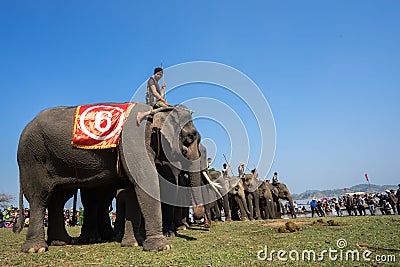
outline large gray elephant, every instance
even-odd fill
[[[44,226],[43,221],[46,207],[48,208],[49,226],[47,231],[48,239],[55,243],[66,244],[71,243],[71,238],[67,233],[64,226],[62,209],[64,204],[73,194],[77,188],[92,190],[114,187],[119,173],[117,164],[120,157],[121,167],[129,180],[133,183],[141,212],[145,225],[146,236],[142,248],[147,251],[156,251],[170,249],[170,243],[163,237],[159,179],[155,165],[155,161],[159,155],[159,146],[155,144],[159,135],[164,144],[163,148],[171,162],[178,162],[177,166],[189,170],[190,187],[200,187],[199,158],[198,142],[199,135],[193,124],[190,111],[182,107],[168,108],[163,109],[154,115],[153,120],[157,121],[159,125],[155,131],[152,123],[146,120],[139,124],[135,121],[138,112],[148,111],[152,107],[138,102],[132,109],[130,114],[125,123],[120,141],[117,149],[90,150],[74,148],[71,144],[71,134],[73,130],[72,121],[75,115],[76,107],[60,107],[46,110],[40,113],[34,120],[30,122],[21,134],[17,156],[20,173],[20,208],[23,204],[23,195],[29,201],[31,210],[30,225],[27,233],[26,240],[22,246],[23,252],[42,252],[48,249],[48,245],[45,241]],[[194,190],[192,194],[195,205],[201,207],[203,202],[201,191]],[[14,228],[15,232],[21,232],[23,224],[23,214]],[[197,216],[203,216],[204,209],[196,208]]]

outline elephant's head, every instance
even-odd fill
[[[201,137],[194,125],[192,120],[191,111],[182,106],[178,106],[173,108],[167,108],[159,109],[154,116],[152,126],[152,132],[157,135],[158,144],[152,143],[153,149],[157,155],[155,157],[162,157],[174,164],[176,168],[188,173],[190,187],[192,187],[193,205],[195,208],[196,216],[201,216],[204,211],[202,207],[203,199],[200,188],[202,184],[201,173],[205,168],[206,154],[201,152],[200,145]]]

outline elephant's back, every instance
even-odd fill
[[[17,156],[18,162],[23,161],[31,160],[32,157],[44,160],[49,155],[45,152],[51,147],[57,149],[62,149],[63,146],[70,146],[72,139],[73,117],[74,116],[76,107],[58,107],[56,108],[47,109],[41,112],[26,126],[21,135],[19,140]]]
[[[33,121],[33,131],[39,132],[44,138],[49,137],[53,139],[67,138],[67,135],[70,140],[72,136],[72,131],[75,119],[75,115],[76,107],[58,107],[54,108],[47,109],[38,114],[36,118]]]

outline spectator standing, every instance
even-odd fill
[[[395,195],[395,196],[397,200],[397,209],[399,216],[400,214],[400,184],[398,184],[398,189]]]
[[[0,215],[0,228],[5,228],[6,226],[5,225],[3,212],[1,210]]]
[[[360,195],[356,195],[357,207],[358,213],[359,211],[360,217],[361,215],[365,216],[365,210],[363,197]]]
[[[337,216],[343,216],[343,213],[342,213],[339,201],[335,199],[333,199],[334,205],[335,210],[337,214]]]
[[[370,195],[368,195],[367,198],[367,204],[369,208],[370,213],[373,217],[375,214],[375,202],[372,196]]]
[[[310,203],[310,207],[312,215],[313,218],[315,213],[316,211],[318,215],[319,215],[317,211],[317,204],[316,199],[312,199]]]
[[[390,205],[392,210],[393,210],[393,214],[396,214],[396,200],[394,194],[394,190],[385,190],[385,191],[387,194],[387,201]]]
[[[322,202],[318,200],[317,203],[317,212],[320,217],[325,217],[325,213],[323,208],[323,204]]]

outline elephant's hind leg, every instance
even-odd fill
[[[72,195],[73,191],[56,190],[52,195],[49,201],[48,208],[48,231],[47,229],[48,238],[47,242],[49,245],[58,246],[67,245],[72,243],[72,238],[68,234],[65,228],[64,217],[63,212],[63,208],[66,202]]]
[[[48,246],[44,239],[44,222],[45,204],[41,201],[39,197],[34,198],[29,198],[30,202],[30,210],[31,214],[30,219],[30,223],[26,237],[26,241],[22,244],[22,251],[28,253],[43,252],[48,250]]]

